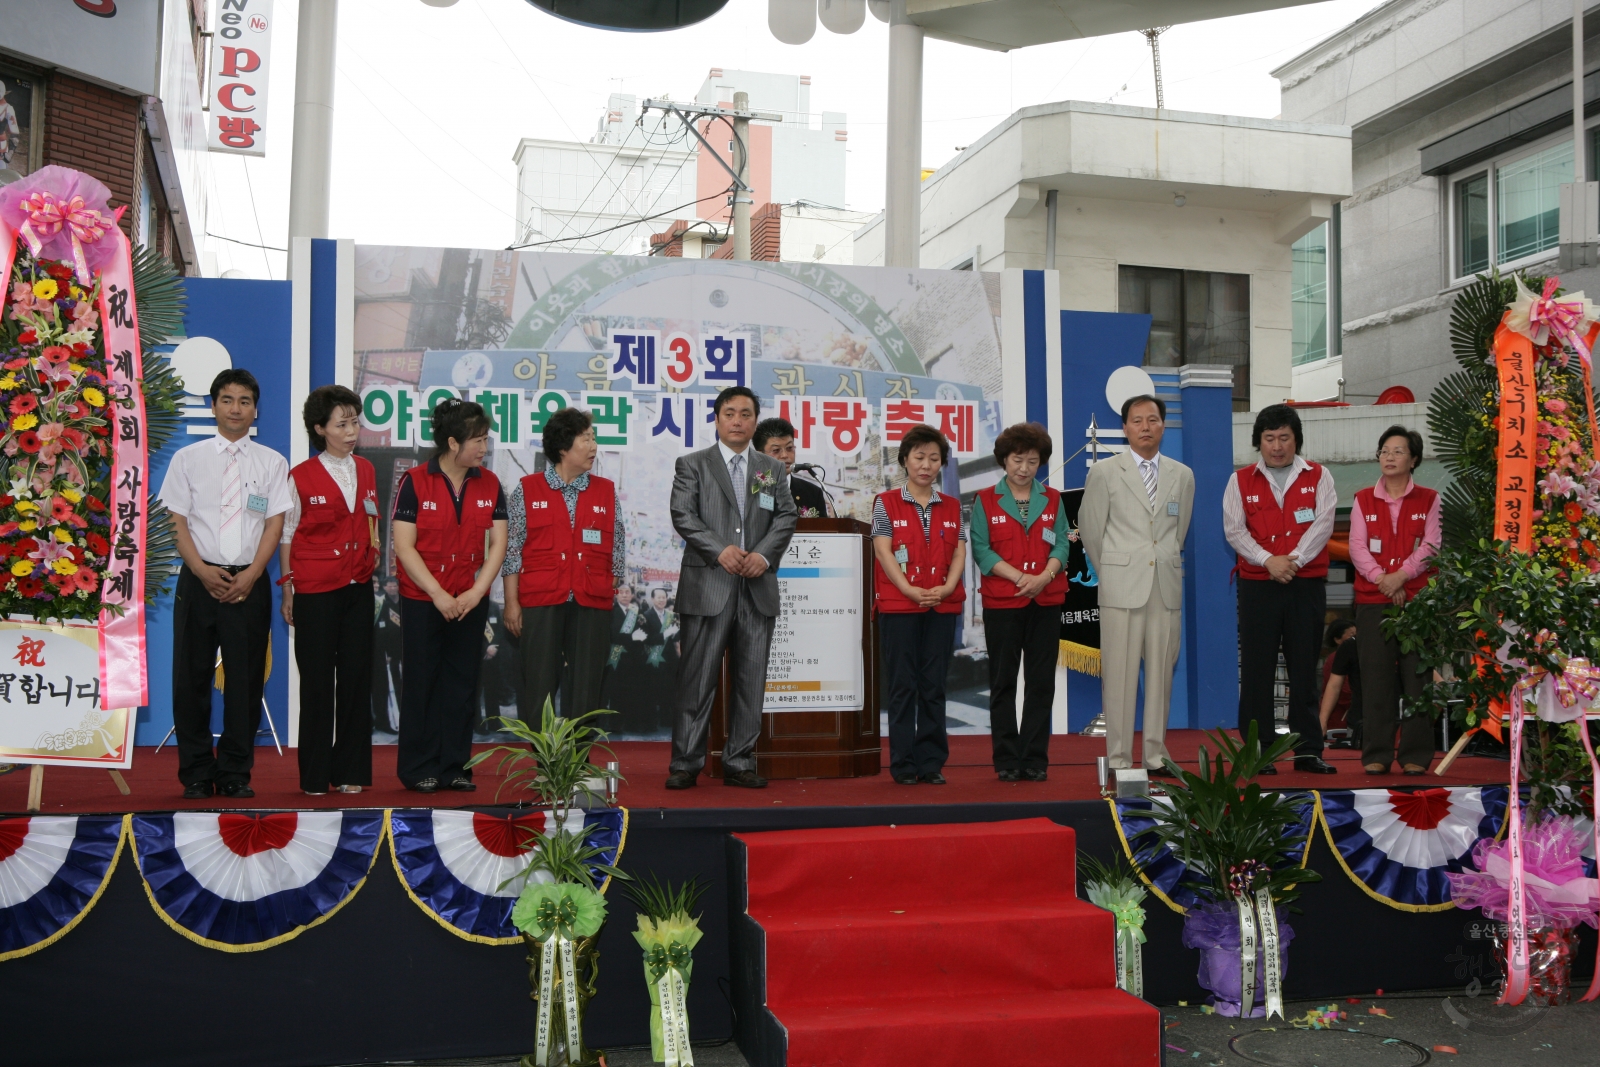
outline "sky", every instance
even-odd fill
[[[810,75],[812,112],[841,111],[848,115],[847,205],[876,212],[883,205],[888,27],[870,16],[855,35],[834,35],[821,27],[806,45],[786,46],[770,36],[764,0],[731,0],[720,13],[692,27],[665,33],[615,33],[568,24],[520,0],[462,0],[442,9],[415,0],[340,0],[330,235],[375,244],[502,248],[514,238],[516,185],[512,153],[523,136],[587,142],[612,92],[691,100],[712,67]],[[1155,106],[1151,52],[1143,35],[1127,33],[998,53],[928,39],[924,52],[923,165],[936,168],[1019,108],[1068,99]],[[1279,86],[1268,72],[1376,6],[1376,0],[1332,1],[1172,28],[1160,37],[1167,109],[1270,118],[1279,115]],[[276,0],[266,154],[262,159],[211,153],[208,231],[218,270],[237,270],[247,277],[284,279],[285,253],[287,238],[294,88],[295,1]]]

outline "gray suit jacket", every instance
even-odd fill
[[[1110,608],[1141,609],[1151,598],[1152,584],[1158,590],[1162,604],[1173,611],[1181,607],[1183,570],[1182,549],[1192,515],[1195,482],[1191,469],[1166,454],[1160,457],[1154,506],[1151,502],[1138,469],[1138,456],[1131,449],[1093,466],[1088,473],[1078,516],[1080,538],[1099,579],[1099,603]]]
[[[731,479],[717,444],[677,459],[669,507],[675,531],[686,541],[680,572],[677,611],[688,615],[718,615],[727,607],[740,582],[749,581],[753,602],[762,614],[775,617],[779,611],[777,569],[796,527],[797,513],[783,463],[747,447],[745,518],[741,521]],[[741,579],[726,572],[716,560],[728,545],[739,545],[742,524],[745,549],[762,554],[769,567],[758,580]],[[774,507],[770,511],[759,507],[759,494],[752,489],[763,470],[770,475]]]

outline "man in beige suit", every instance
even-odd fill
[[[1168,754],[1164,741],[1173,673],[1179,651],[1183,569],[1182,546],[1191,520],[1195,483],[1191,468],[1158,452],[1164,431],[1165,402],[1147,394],[1125,401],[1121,414],[1129,450],[1090,468],[1078,516],[1080,537],[1098,577],[1103,703],[1109,767],[1130,769],[1141,659],[1144,665],[1143,767],[1154,775],[1173,776],[1165,766]]]

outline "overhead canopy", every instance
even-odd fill
[[[935,38],[991,49],[1005,50],[1065,40],[1095,37],[1159,26],[1188,23],[1307,4],[1317,0],[1077,0],[906,0],[907,19]]]

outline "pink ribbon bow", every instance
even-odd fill
[[[1553,299],[1560,278],[1550,277],[1545,282],[1542,294],[1534,299],[1528,313],[1530,325],[1534,327],[1544,327],[1549,331],[1549,335],[1562,341],[1578,353],[1585,367],[1590,366],[1591,354],[1585,340],[1582,325],[1584,321],[1584,306],[1582,302],[1564,302]]]
[[[83,244],[97,242],[108,232],[112,219],[99,211],[87,207],[82,196],[76,195],[65,201],[59,200],[48,192],[41,191],[32,193],[21,205],[27,215],[18,232],[28,242],[31,253],[38,256],[45,240],[66,228],[71,238],[77,277],[85,285],[92,284],[92,275],[84,255]]]

